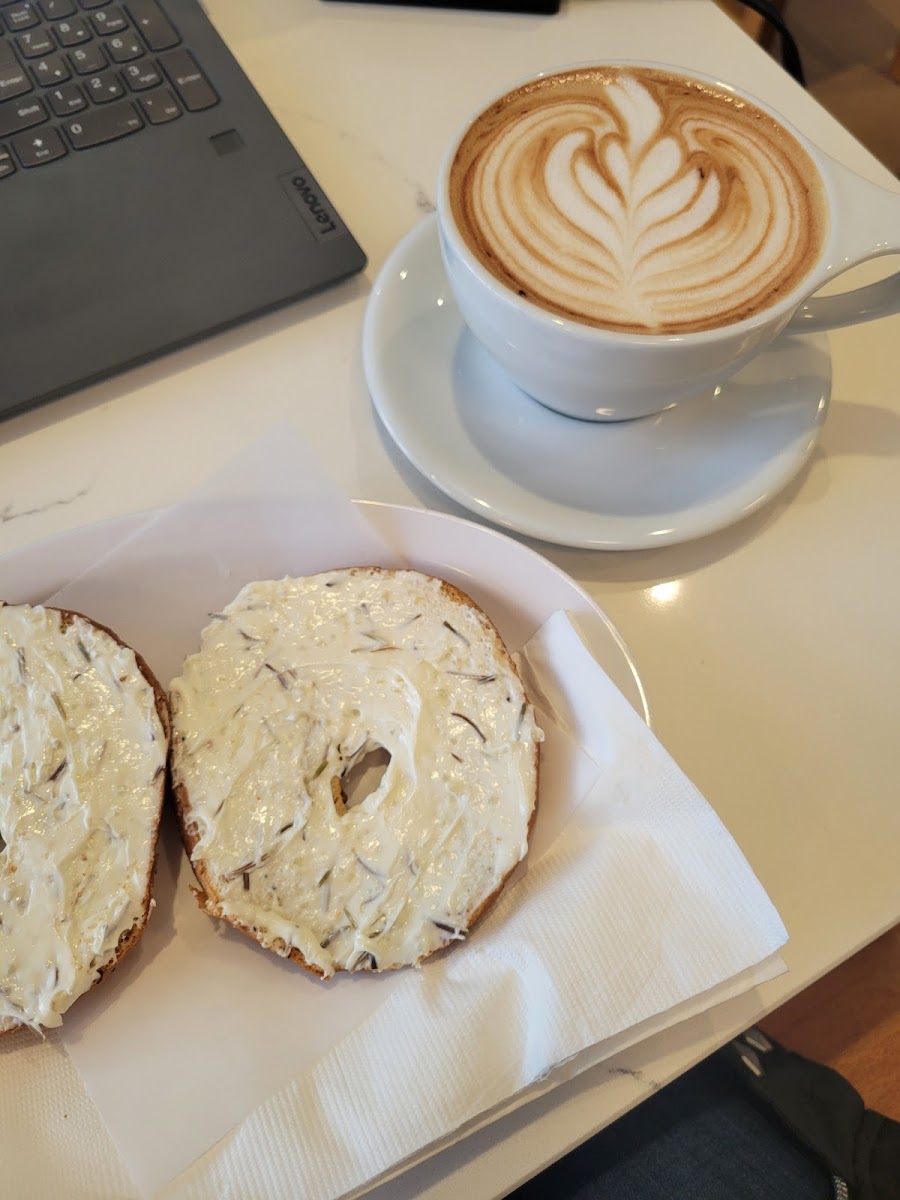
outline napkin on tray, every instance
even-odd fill
[[[173,838],[164,846],[157,911],[140,948],[90,1004],[74,1008],[62,1028],[65,1044],[139,1188],[171,1197],[335,1197],[352,1193],[461,1128],[553,1084],[553,1070],[581,1055],[622,1050],[635,1026],[660,1028],[708,1008],[743,985],[743,974],[769,959],[787,937],[777,914],[723,825],[590,656],[565,614],[555,613],[521,651],[522,669],[548,736],[542,765],[540,813],[529,859],[468,943],[414,971],[316,982],[199,913],[189,891],[191,871]],[[53,599],[91,612],[137,644],[166,681],[197,641],[204,614],[226,602],[249,577],[314,571],[333,564],[336,545],[359,560],[402,566],[402,557],[373,533],[362,515],[305,461],[303,448],[280,441],[242,457],[239,477],[289,495],[302,478],[296,522],[286,529],[254,486],[237,488],[246,499],[232,506],[215,487],[198,502],[174,508]]]

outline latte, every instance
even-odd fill
[[[726,326],[764,310],[802,282],[820,258],[828,227],[827,206],[819,174],[807,151],[774,118],[742,98],[699,81],[643,67],[596,67],[567,71],[526,84],[500,99],[474,121],[460,143],[449,173],[449,198],[454,221],[467,245],[486,270],[519,295],[556,314],[605,329],[652,334],[682,333]]]

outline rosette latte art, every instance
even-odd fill
[[[813,162],[797,141],[768,114],[730,93],[667,73],[641,68],[586,68],[543,78],[506,95],[473,123],[460,144],[450,174],[451,205],[459,231],[484,267],[518,294],[561,316],[613,330],[667,334],[709,329],[743,319],[767,307],[799,283],[820,257],[827,224],[822,187]]]

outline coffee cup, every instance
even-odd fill
[[[588,420],[619,420],[650,415],[721,383],[761,352],[778,334],[834,328],[900,311],[900,274],[834,296],[812,295],[845,269],[879,255],[900,252],[900,196],[866,181],[820,150],[763,102],[711,77],[651,62],[623,61],[545,72],[512,88],[474,115],[451,143],[440,169],[437,207],[441,249],[450,286],[467,327],[526,394],[562,414]]]

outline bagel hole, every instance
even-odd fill
[[[346,811],[359,805],[370,795],[378,789],[391,760],[390,752],[381,745],[374,745],[355,763],[350,767],[339,781],[341,797]]]

